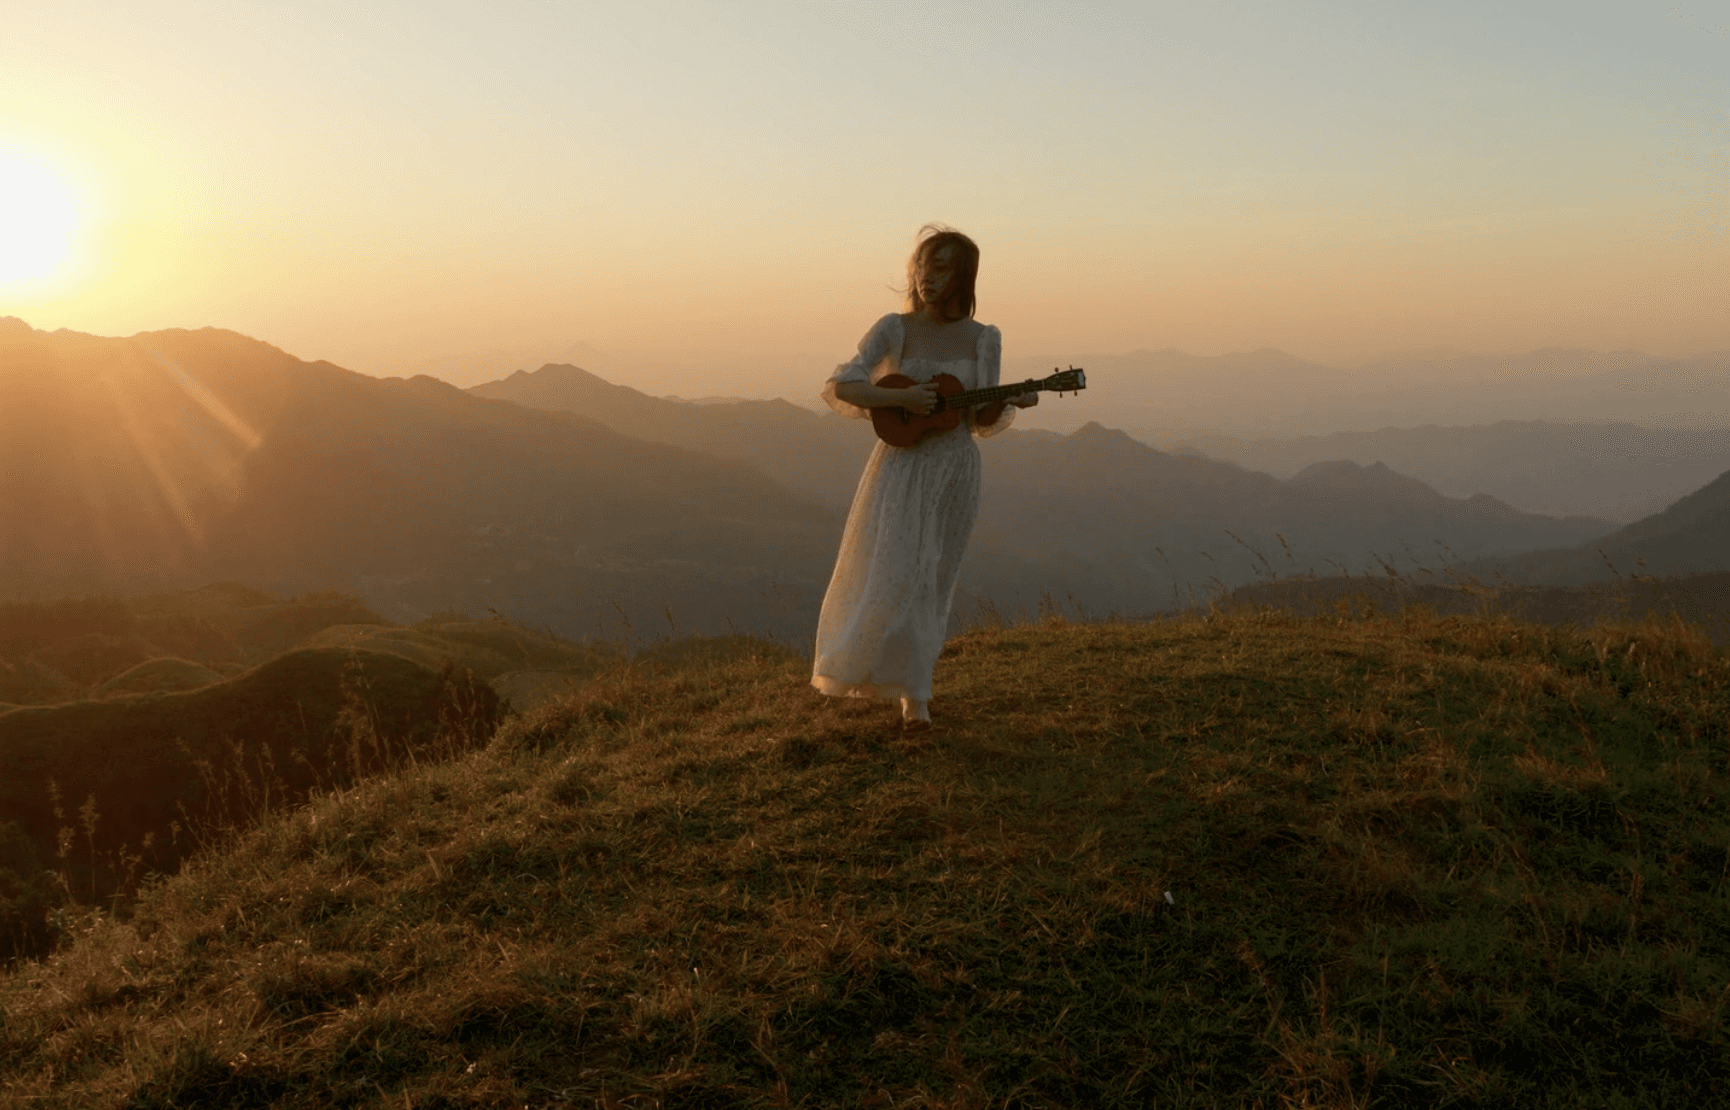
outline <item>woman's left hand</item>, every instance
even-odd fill
[[[1028,408],[1037,405],[1039,401],[1039,396],[1037,391],[1030,391],[1019,395],[1010,399],[1009,403],[1019,408]]]

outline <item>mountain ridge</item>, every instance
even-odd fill
[[[1471,574],[1503,577],[1517,583],[1544,585],[1575,585],[1627,576],[1663,576],[1703,574],[1730,569],[1730,469],[1720,476],[1657,513],[1581,545],[1536,551],[1475,561],[1461,568]]]
[[[0,563],[14,592],[147,591],[150,586],[231,579],[289,594],[320,588],[353,592],[390,619],[414,619],[440,609],[496,610],[582,639],[662,626],[687,632],[752,627],[801,640],[808,636],[858,475],[875,442],[868,422],[810,413],[782,400],[702,404],[649,397],[570,364],[553,364],[461,391],[433,377],[378,379],[298,358],[225,329],[173,329],[121,339],[48,334],[12,327],[0,348],[3,491],[27,525],[0,539]],[[1096,421],[1068,435],[1015,427],[984,441],[985,492],[961,587],[959,621],[981,605],[1028,611],[1048,597],[1072,597],[1097,612],[1169,609],[1186,590],[1230,588],[1269,573],[1276,557],[1283,573],[1399,561],[1402,565],[1564,546],[1614,530],[1610,522],[1523,514],[1487,499],[1450,498],[1385,468],[1337,467],[1294,483],[1215,460],[1171,455]]]
[[[1212,459],[1183,462],[1097,420],[1066,434],[1014,427],[981,442],[986,468],[980,516],[961,581],[962,606],[988,604],[1029,611],[1046,596],[1071,597],[1099,611],[1139,611],[1173,606],[1174,587],[1252,580],[1261,563],[1220,570],[1221,545],[1236,551],[1231,531],[1265,555],[1284,549],[1306,566],[1325,567],[1327,559],[1357,565],[1383,556],[1406,540],[1472,555],[1575,540],[1613,530],[1612,523],[1577,517],[1552,520],[1484,501],[1444,497],[1416,480],[1386,472],[1340,473],[1331,482],[1290,483]],[[628,391],[622,394],[596,374],[549,365],[536,372],[470,388],[481,395],[583,411],[632,433],[684,442],[741,458],[845,513],[873,438],[866,422],[808,413],[789,404],[771,420],[758,419],[770,402],[696,406]],[[1065,516],[1055,502],[1088,505],[1086,521]],[[1350,533],[1339,543],[1318,536],[1315,521]],[[1345,502],[1353,497],[1362,502],[1359,524],[1344,524],[1354,511]],[[1130,488],[1126,475],[1133,472],[1150,491]],[[1115,508],[1126,503],[1139,507],[1131,520]],[[1111,522],[1103,533],[1094,520]]]
[[[709,571],[729,580],[791,583],[808,595],[838,523],[829,512],[742,464],[630,438],[591,418],[478,398],[434,378],[380,379],[301,359],[233,332],[171,329],[121,340],[10,330],[0,352],[0,489],[16,526],[0,538],[0,564],[12,593],[138,592],[232,578],[285,593],[343,588],[396,616],[413,618],[441,608],[533,606],[580,637],[580,624],[617,620],[617,602],[645,616],[672,604],[694,618],[723,624],[727,615],[705,601],[704,579],[631,553],[645,543],[657,550],[695,528],[705,532]]]
[[[1554,515],[1596,515],[1624,524],[1649,516],[1730,468],[1730,428],[1650,428],[1624,420],[1588,423],[1502,420],[1487,424],[1384,427],[1371,432],[1335,432],[1324,436],[1248,439],[1222,435],[1187,438],[1178,445],[1285,478],[1314,462],[1344,458],[1363,464],[1378,460],[1453,497],[1489,492],[1528,511]]]

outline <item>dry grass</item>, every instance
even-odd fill
[[[1705,1105],[1730,1095],[1727,765],[1730,664],[1689,626],[1652,624],[1557,630],[1480,617],[1312,618],[1259,612],[1186,623],[1041,625],[976,630],[952,642],[938,669],[935,732],[903,736],[886,707],[817,697],[798,658],[750,641],[669,648],[590,682],[571,698],[506,726],[483,753],[374,780],[276,818],[147,892],[131,923],[89,914],[68,922],[77,942],[0,980],[0,1100],[19,1106],[1462,1106]]]

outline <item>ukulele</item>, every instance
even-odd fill
[[[892,447],[911,447],[928,434],[953,429],[959,425],[964,410],[980,405],[1003,401],[1026,392],[1053,391],[1060,393],[1076,392],[1085,388],[1085,375],[1081,368],[1069,367],[1042,380],[1030,379],[1025,382],[966,391],[954,375],[942,373],[930,380],[937,386],[938,398],[930,414],[920,415],[899,406],[871,408],[871,417],[877,436]],[[884,388],[905,388],[919,383],[901,374],[889,374],[872,384]]]

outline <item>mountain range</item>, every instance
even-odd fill
[[[767,632],[801,644],[809,636],[857,475],[873,443],[869,425],[775,401],[693,403],[645,396],[572,366],[552,365],[463,391],[431,378],[378,379],[295,357],[254,339],[219,330],[150,332],[124,339],[41,332],[13,320],[0,321],[0,487],[8,527],[0,536],[0,590],[9,598],[182,589],[230,579],[282,594],[334,589],[354,594],[389,620],[417,620],[437,611],[497,612],[577,638],[637,639],[733,629]],[[1222,460],[1165,452],[1096,421],[1068,434],[1018,427],[985,441],[985,501],[962,581],[961,616],[992,606],[1007,614],[1058,601],[1092,612],[1146,612],[1277,574],[1427,568],[1536,550],[1571,550],[1615,531],[1609,520],[1524,513],[1491,496],[1449,497],[1387,465],[1328,459],[1283,479]]]
[[[1482,577],[1495,577],[1522,584],[1572,585],[1619,577],[1694,575],[1730,570],[1730,471],[1657,513],[1588,542],[1567,547],[1479,559],[1460,568],[1465,572]]]
[[[571,364],[550,364],[535,372],[519,371],[503,379],[469,387],[470,394],[542,410],[577,412],[631,437],[752,464],[790,488],[811,495],[833,509],[845,511],[858,480],[864,458],[874,441],[869,424],[830,413],[819,415],[785,400],[749,400],[689,402],[653,397],[609,381]]]
[[[1194,437],[1180,447],[1285,478],[1317,462],[1344,459],[1366,464],[1378,462],[1419,479],[1450,497],[1487,493],[1527,511],[1556,515],[1592,515],[1626,523],[1650,516],[1730,469],[1730,427],[1648,427],[1625,421],[1594,423],[1501,420],[1491,424],[1446,427],[1435,425],[1292,438],[1248,440],[1227,436]]]
[[[1613,529],[1609,522],[1584,517],[1554,518],[1519,512],[1491,497],[1449,498],[1384,466],[1331,462],[1285,481],[1226,462],[1163,452],[1095,422],[1068,435],[1015,428],[981,442],[986,458],[985,495],[961,588],[974,599],[1025,611],[1048,598],[1076,601],[1089,611],[1142,611],[1169,607],[1194,593],[1253,580],[1275,566],[1281,572],[1329,572],[1329,565],[1357,569],[1390,561],[1408,567],[1589,539]],[[477,395],[586,415],[635,436],[686,445],[753,465],[843,514],[872,441],[869,425],[830,414],[816,415],[780,400],[701,405],[645,396],[570,365],[550,365],[470,388]]]
[[[363,596],[385,616],[418,618],[442,609],[519,611],[577,637],[618,636],[633,613],[644,636],[670,611],[693,625],[756,627],[790,574],[818,575],[838,532],[834,514],[746,465],[625,436],[590,418],[481,399],[432,378],[375,379],[324,363],[305,363],[259,341],[221,330],[153,332],[121,340],[33,329],[0,321],[0,497],[7,519],[0,541],[0,589],[10,598],[105,592],[142,593],[232,579],[283,594],[332,589]],[[822,587],[816,577],[792,585],[807,594]]]

